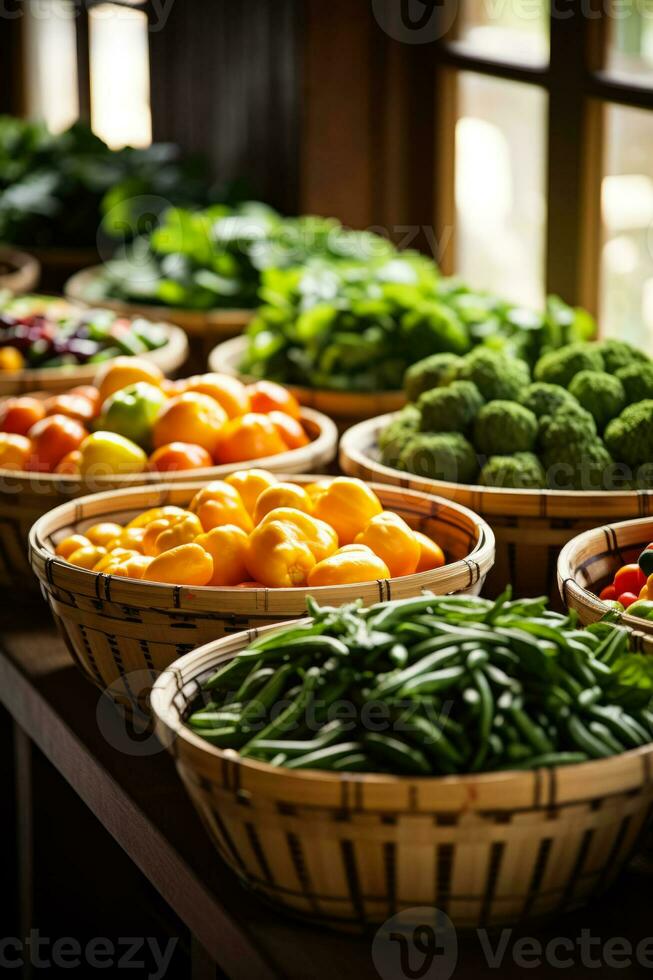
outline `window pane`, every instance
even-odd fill
[[[148,146],[151,142],[151,123],[149,77],[148,23],[145,13],[117,5],[103,4],[89,11],[90,36],[91,109],[93,130],[112,147],[118,148],[128,144],[134,146]]]
[[[650,347],[653,340],[653,112],[609,105],[605,110],[605,171],[601,196],[603,231],[600,302],[600,322],[604,333]]]
[[[485,0],[462,0],[458,30],[458,38],[475,53],[506,61],[545,66],[549,59],[549,0],[514,0],[508,3]]]
[[[43,120],[53,132],[60,132],[69,127],[78,117],[78,93],[75,15],[73,3],[66,0],[41,0],[40,4],[25,4],[25,41],[28,111],[30,117]]]
[[[544,91],[535,86],[492,79],[472,73],[460,73],[458,81],[458,120],[456,128],[456,272],[478,288],[488,288],[514,301],[540,307],[544,299],[544,261],[546,206],[545,200],[546,120],[547,100]]]
[[[616,1],[608,15],[609,33],[606,67],[614,75],[623,77],[636,84],[653,85],[653,0],[640,0],[636,3],[620,3]]]

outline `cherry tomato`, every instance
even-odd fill
[[[599,598],[604,601],[615,601],[617,598],[617,592],[614,585],[608,585],[599,593]]]
[[[624,592],[619,596],[618,600],[624,608],[628,608],[630,606],[635,602],[638,601],[638,596],[631,592]]]
[[[646,584],[647,578],[637,564],[629,564],[624,566],[616,573],[614,581],[614,586],[618,596],[624,593],[630,593],[638,595],[642,587]]]

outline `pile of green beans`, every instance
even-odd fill
[[[238,751],[242,756],[287,768],[425,775],[459,774],[563,765],[612,756],[653,741],[653,658],[630,652],[627,631],[608,621],[580,630],[573,615],[564,616],[548,609],[546,599],[513,600],[509,589],[495,602],[469,596],[425,596],[362,608],[357,604],[324,608],[309,600],[310,623],[292,626],[256,640],[208,680],[200,704],[195,704],[186,724],[213,745]]]

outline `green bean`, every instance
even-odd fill
[[[305,712],[319,679],[319,669],[312,668],[307,671],[303,686],[289,705],[260,732],[253,737],[244,745],[241,754],[246,755],[260,741],[273,739],[294,727]]]
[[[581,752],[558,752],[537,756],[531,756],[525,759],[500,767],[503,771],[510,770],[526,770],[538,768],[563,766],[581,763],[590,760],[588,754]]]
[[[188,724],[194,728],[219,728],[224,722],[228,725],[237,722],[240,717],[240,712],[229,711],[225,709],[216,711],[200,711],[196,712],[188,718]]]
[[[366,772],[373,771],[373,766],[368,756],[362,752],[358,752],[335,760],[332,767],[333,771]]]
[[[570,737],[576,746],[592,758],[602,758],[611,756],[613,754],[610,747],[589,730],[577,716],[571,715],[568,720],[568,729]]]
[[[455,766],[461,766],[465,760],[461,753],[446,736],[443,731],[430,721],[420,715],[411,720],[411,727],[404,732],[408,737],[412,735],[418,738],[421,746],[425,751],[429,751],[439,758],[444,758]]]
[[[479,668],[472,672],[472,678],[480,696],[479,729],[480,746],[471,765],[471,771],[478,771],[484,762],[487,755],[489,737],[495,712],[495,704],[490,686],[484,673]]]
[[[302,755],[328,746],[342,740],[347,731],[342,722],[336,721],[324,726],[314,738],[309,740],[260,739],[256,740],[256,753],[269,754],[283,752],[290,756]]]
[[[520,684],[508,675],[500,668],[489,662],[483,666],[484,672],[491,682],[500,687],[504,687],[510,689],[519,689]]]
[[[408,650],[405,645],[396,643],[390,650],[388,654],[390,661],[400,667],[404,667],[408,659]]]
[[[545,754],[554,751],[554,746],[543,728],[532,721],[524,711],[513,704],[509,710],[511,719],[522,736],[539,754]]]
[[[622,753],[627,750],[614,736],[610,729],[604,723],[594,720],[589,722],[588,727],[591,733],[595,735],[616,754]]]
[[[234,699],[239,702],[243,702],[249,700],[254,692],[262,687],[266,681],[270,679],[275,673],[275,668],[261,666],[263,661],[259,660],[254,666],[248,675],[234,695]]]
[[[473,650],[467,655],[465,663],[468,670],[473,671],[480,667],[484,667],[488,662],[489,657],[487,650],[478,648]]]
[[[240,719],[240,726],[245,730],[252,719],[260,718],[261,712],[266,712],[276,703],[280,700],[288,685],[289,678],[295,674],[296,668],[294,664],[288,663],[279,668],[269,679],[258,693],[255,699],[250,700],[242,712]]]
[[[620,741],[633,748],[638,747],[650,741],[650,737],[641,726],[633,727],[633,719],[629,718],[619,711],[612,708],[594,705],[588,710],[589,717],[604,723]]]
[[[400,772],[427,775],[431,773],[431,767],[427,759],[421,751],[407,745],[397,738],[375,733],[367,733],[364,738],[365,747],[369,749],[371,754],[390,764]]]
[[[422,658],[416,663],[400,672],[391,674],[374,689],[371,694],[372,700],[384,697],[401,689],[403,685],[416,678],[428,673],[434,669],[455,663],[460,657],[460,647],[456,645],[449,645]]]
[[[229,748],[240,749],[246,740],[247,736],[240,732],[235,725],[225,726],[213,729],[207,728],[202,728],[201,732],[197,732],[204,739],[220,748]]]
[[[287,769],[332,769],[337,760],[359,753],[362,749],[362,745],[357,742],[347,742],[323,748],[289,760],[286,764]]]
[[[603,694],[602,689],[597,686],[593,686],[582,691],[576,699],[579,706],[583,708],[587,708],[597,703],[602,698]]]
[[[404,684],[398,692],[399,696],[409,696],[420,693],[433,693],[451,688],[456,683],[465,676],[466,670],[463,666],[453,666],[421,675],[413,678]]]

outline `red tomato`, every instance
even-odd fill
[[[646,576],[641,570],[637,564],[629,564],[624,566],[615,574],[614,584],[618,597],[624,593],[630,593],[638,595],[647,580]]]
[[[618,596],[618,600],[624,608],[627,608],[635,602],[638,601],[638,596],[630,592],[625,592]]]
[[[601,600],[608,601],[615,601],[617,598],[617,592],[614,585],[607,586],[600,592],[599,597]]]

